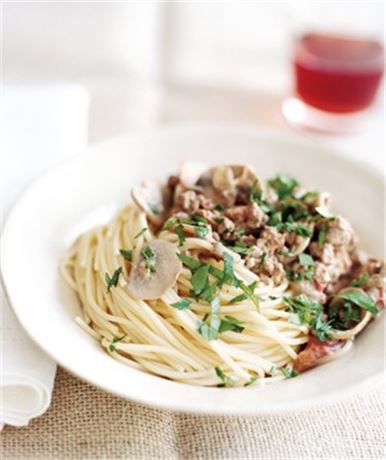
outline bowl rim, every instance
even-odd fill
[[[33,335],[24,320],[20,310],[12,303],[12,296],[7,290],[6,272],[3,268],[5,259],[4,252],[1,250],[1,284],[7,300],[27,336],[37,345],[40,350],[71,374],[90,384],[111,394],[119,396],[133,402],[149,407],[185,413],[213,416],[239,416],[272,415],[300,412],[315,409],[324,405],[346,400],[354,395],[363,393],[386,381],[386,361],[383,370],[347,387],[328,391],[319,395],[315,398],[291,402],[287,401],[268,409],[257,408],[253,406],[238,407],[234,406],[223,411],[220,407],[206,407],[204,403],[194,407],[188,401],[174,408],[168,399],[138,395],[131,397],[126,393],[117,389],[113,390],[107,385],[93,377],[77,371],[50,351],[49,347],[44,346],[39,338]],[[360,169],[377,180],[381,180],[385,188],[384,176],[373,166],[367,163],[363,163],[356,158],[350,158],[342,154],[340,149],[320,143],[316,144],[314,140],[302,138],[296,133],[285,133],[271,129],[259,128],[249,124],[221,123],[174,123],[157,127],[141,129],[129,134],[108,139],[90,145],[80,153],[64,160],[54,167],[35,178],[23,191],[12,207],[5,221],[1,235],[1,247],[12,228],[13,221],[24,201],[34,189],[44,178],[74,165],[82,158],[106,146],[111,146],[137,138],[166,133],[170,134],[196,131],[201,132],[219,131],[223,130],[255,135],[261,138],[300,145],[322,151],[324,156],[334,160],[340,160]],[[386,344],[384,339],[384,354]]]

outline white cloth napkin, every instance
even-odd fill
[[[87,144],[89,95],[85,89],[77,85],[60,84],[35,87],[14,87],[5,89],[2,97],[1,112],[0,182],[2,190],[2,209],[3,219],[16,198],[35,176],[66,158],[84,149]],[[0,393],[1,397],[0,416],[0,430],[4,424],[19,426],[27,425],[31,418],[40,415],[49,407],[56,369],[56,364],[33,343],[21,328],[7,301],[4,291],[1,288],[1,358]]]

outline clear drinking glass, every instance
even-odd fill
[[[283,114],[289,123],[297,127],[327,132],[343,133],[357,130],[363,118],[375,99],[383,75],[384,65],[384,49],[382,37],[384,22],[384,5],[376,2],[335,2],[329,3],[297,2],[291,7],[292,23],[292,49],[291,53],[293,77],[293,94],[283,102]]]

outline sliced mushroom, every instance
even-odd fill
[[[262,185],[252,168],[244,165],[227,165],[209,169],[208,171],[201,175],[196,184],[202,188],[205,195],[212,199],[215,202],[221,203],[227,206],[234,206],[237,195],[240,191],[249,192],[254,186],[258,192],[262,192]]]
[[[208,168],[205,163],[198,162],[194,162],[186,161],[181,166],[179,177],[181,184],[187,188],[195,188],[196,184],[201,176]]]
[[[133,200],[141,210],[145,212],[150,221],[159,226],[162,222],[162,218],[161,216],[165,209],[164,198],[162,188],[151,182],[147,181],[143,181],[133,188],[131,192]]]
[[[361,319],[359,323],[353,327],[347,330],[342,330],[332,329],[331,335],[334,339],[341,340],[352,339],[364,329],[372,318],[372,314],[369,312],[359,307],[361,315]],[[349,287],[342,290],[339,292],[342,293],[356,291],[360,292],[365,294],[363,290],[358,288]],[[338,305],[346,301],[337,297],[336,297],[330,302],[330,306]]]
[[[176,281],[178,276],[183,268],[181,262],[176,254],[175,245],[166,241],[158,239],[154,239],[142,250],[139,258],[134,264],[130,273],[127,288],[130,294],[139,299],[148,300],[156,299],[162,296]],[[144,250],[154,255],[151,258],[151,271],[146,263],[150,260],[144,257]]]

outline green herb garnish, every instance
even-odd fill
[[[135,235],[134,239],[136,239],[143,235],[148,229],[149,228],[146,227],[142,228],[140,232],[136,235]]]
[[[218,296],[212,300],[211,305],[211,311],[210,315],[205,315],[203,319],[198,328],[198,332],[208,341],[217,339],[221,322],[220,317],[220,300]],[[209,325],[207,321],[209,317]]]
[[[119,251],[123,258],[127,261],[132,261],[132,250],[130,250],[120,249]]]
[[[209,265],[202,265],[197,269],[196,269],[190,280],[192,285],[194,294],[195,296],[199,296],[204,290],[207,287],[208,283],[209,269]]]
[[[122,267],[120,267],[116,269],[111,277],[110,277],[108,273],[105,273],[105,279],[107,286],[107,292],[109,292],[112,286],[116,287],[118,283],[119,279],[119,277],[123,271]]]
[[[215,371],[217,376],[219,377],[222,382],[222,383],[216,386],[220,387],[225,387],[234,386],[235,382],[235,380],[233,376],[227,376],[219,367],[215,367]]]
[[[180,224],[179,224],[175,227],[179,242],[179,246],[182,247],[185,242],[185,237],[183,229],[183,226]]]
[[[299,184],[297,180],[288,176],[283,174],[279,174],[274,178],[269,180],[268,183],[269,187],[277,191],[279,200],[282,200],[288,196],[292,196],[294,191]]]
[[[280,368],[281,373],[282,372],[286,379],[294,378],[294,377],[298,376],[298,373],[292,369],[291,369],[287,367],[285,368]]]
[[[298,255],[299,264],[306,267],[315,265],[314,264],[314,261],[312,257],[312,256],[309,255],[304,253],[302,253]]]
[[[323,245],[325,243],[327,235],[327,227],[326,225],[322,225],[319,231],[318,238],[318,243],[319,245]]]
[[[128,335],[126,334],[122,335],[124,336],[118,337],[114,337],[111,341],[109,345],[109,350],[110,352],[114,352],[116,349],[115,344],[116,344],[122,340]]]
[[[190,305],[192,300],[185,298],[177,302],[170,304],[173,307],[179,310],[183,310],[188,308]]]
[[[225,316],[225,318],[221,321],[219,329],[220,334],[221,333],[229,331],[240,333],[244,330],[245,326],[245,324],[241,321],[231,316]]]
[[[152,273],[156,272],[155,271],[154,261],[155,255],[154,251],[152,250],[150,246],[148,246],[141,250],[141,255],[145,262],[146,268]]]
[[[327,340],[331,332],[331,323],[323,320],[324,313],[322,305],[314,300],[309,298],[303,294],[296,297],[293,296],[283,297],[284,305],[291,311],[290,320],[293,324],[303,324],[309,326],[320,340],[323,341]]]
[[[364,309],[374,315],[378,313],[379,310],[376,304],[372,298],[363,292],[361,291],[351,290],[353,291],[348,291],[335,295],[334,298],[342,299],[352,303]]]
[[[351,284],[349,284],[353,287],[359,287],[367,284],[367,283],[369,279],[369,275],[368,273],[364,273],[364,274],[357,278],[352,280]]]

